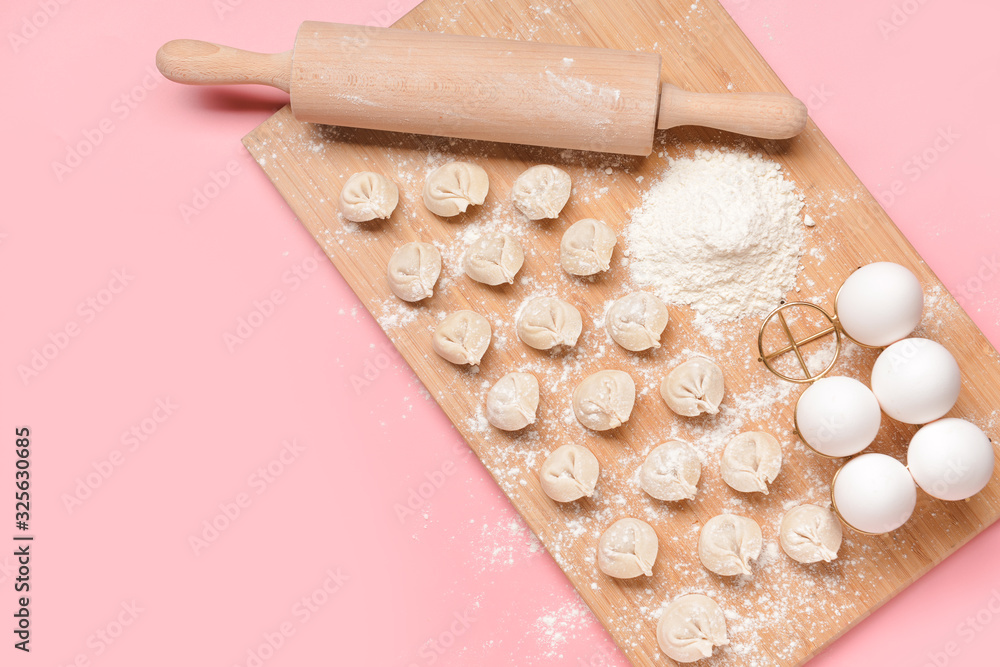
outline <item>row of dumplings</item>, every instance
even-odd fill
[[[395,250],[387,265],[387,278],[391,291],[399,298],[408,302],[416,302],[431,297],[442,270],[442,258],[437,248],[431,243],[415,241],[404,244]],[[511,284],[524,263],[524,249],[515,237],[505,232],[485,232],[469,245],[463,257],[463,271],[473,280],[491,286]],[[564,232],[560,247],[560,264],[568,274],[580,276],[589,276],[609,269],[616,238],[614,231],[602,221],[594,219],[583,219],[573,224]]]
[[[468,211],[469,206],[483,205],[489,191],[489,176],[483,168],[473,163],[453,160],[433,170],[426,177],[422,193],[423,202],[428,210],[441,217],[452,217]],[[511,199],[516,208],[531,220],[556,218],[568,201],[572,187],[571,178],[565,171],[552,165],[536,165],[524,171],[515,179],[511,192]],[[352,174],[345,183],[339,198],[339,207],[342,215],[353,223],[389,218],[398,204],[399,194],[397,185],[389,178],[381,174],[366,171]]]
[[[720,473],[727,485],[738,492],[769,494],[769,487],[780,471],[782,464],[782,449],[776,438],[767,432],[749,431],[735,436],[725,447],[720,460]],[[691,500],[696,496],[698,483],[701,477],[701,462],[696,452],[690,444],[677,440],[670,440],[651,450],[638,472],[640,488],[653,498],[665,501]],[[600,467],[595,455],[583,445],[567,444],[556,449],[542,464],[539,473],[541,487],[548,496],[558,502],[572,502],[592,495],[596,489]]]
[[[575,417],[584,427],[596,431],[606,431],[619,427],[629,420],[635,403],[636,385],[631,376],[624,371],[608,369],[595,372],[582,380],[574,389],[571,402]],[[714,362],[698,356],[675,367],[661,382],[659,392],[666,405],[677,415],[692,417],[704,414],[716,414],[724,396],[724,380],[722,371]],[[540,388],[537,378],[529,372],[511,372],[500,378],[487,393],[485,407],[486,419],[496,428],[507,431],[517,431],[535,423],[540,396]],[[470,344],[481,343],[481,335],[467,329],[460,331],[439,326],[434,335],[434,349],[449,361],[464,358],[469,364],[468,351]],[[468,324],[474,324],[479,320],[469,319]]]
[[[523,302],[515,319],[515,330],[519,339],[528,346],[542,351],[575,346],[583,330],[583,319],[579,310],[567,301],[554,297],[535,297]],[[626,350],[636,352],[660,347],[660,338],[668,322],[666,306],[655,296],[641,291],[617,299],[608,310],[605,320],[605,328],[611,339]],[[457,365],[479,365],[492,340],[492,327],[485,317],[471,310],[460,310],[447,316],[436,326],[432,339],[432,348],[443,358]],[[722,382],[720,370],[717,384]]]

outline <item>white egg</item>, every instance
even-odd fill
[[[944,416],[956,403],[961,387],[961,376],[957,362],[952,354],[937,342],[921,338],[907,338],[888,347],[879,355],[872,369],[871,387],[884,412],[897,421],[910,424],[925,424]]]
[[[912,438],[907,455],[907,464],[910,472],[917,484],[930,495],[940,499],[953,501],[966,499],[981,491],[991,479],[994,467],[994,450],[989,438],[975,425],[961,419],[949,418],[936,421],[921,428]]]
[[[864,532],[878,534],[890,532],[902,526],[912,514],[916,501],[916,486],[912,477],[903,464],[891,457],[882,454],[868,453],[851,459],[838,472],[834,479],[832,492],[834,508],[841,518],[848,526]]]
[[[881,422],[881,410],[876,397],[868,387],[853,378],[843,377],[826,377],[816,381],[801,394],[796,405],[795,417],[798,434],[805,443],[821,455],[832,457],[851,456],[865,449],[876,438]]]
[[[920,282],[914,274],[903,266],[889,262],[876,262],[862,267],[849,276],[844,282],[836,298],[836,312],[841,325],[849,336],[862,344],[875,347],[882,347],[902,339],[911,334],[921,320],[924,298]]]

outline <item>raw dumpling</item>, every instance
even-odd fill
[[[533,374],[521,372],[513,372],[505,375],[489,390],[486,400],[486,417],[490,424],[499,429],[507,431],[516,431],[534,423],[539,402],[539,383]]]
[[[606,329],[613,340],[627,350],[635,352],[660,347],[659,339],[668,323],[669,315],[666,305],[658,298],[646,292],[637,292],[625,296],[615,301],[609,309],[606,316]]]
[[[341,191],[339,201],[339,207],[341,212],[346,219],[355,222],[369,221],[378,218],[388,218],[398,204],[398,188],[391,180],[380,174],[365,171],[356,173],[349,177]]]
[[[719,575],[731,576],[740,574],[751,575],[750,562],[758,557],[762,548],[762,534],[759,526],[754,520],[736,515],[723,514],[714,517],[704,524],[699,535],[698,554],[703,565],[709,570]]]
[[[602,572],[614,578],[633,578],[641,575],[652,576],[652,570],[658,551],[658,538],[653,528],[646,522],[633,518],[623,518],[611,525],[601,536],[598,548],[598,565]]]
[[[442,262],[440,253],[436,247],[429,243],[419,242],[410,242],[396,249],[387,264],[387,277],[390,289],[399,298],[408,302],[415,302],[432,296],[434,287],[442,271]]]
[[[830,562],[836,559],[843,537],[841,523],[830,510],[812,504],[804,504],[787,511],[782,520],[780,530],[780,541],[782,548],[789,557],[801,563]]]
[[[773,435],[763,432],[750,431],[739,434],[729,442],[722,455],[720,471],[725,482],[736,491],[745,492],[759,492],[767,495],[769,491],[768,486],[778,476],[782,463],[782,452],[780,444]]]
[[[435,352],[443,358],[457,365],[478,365],[490,344],[492,332],[488,320],[478,313],[468,310],[461,310],[449,315],[437,325],[433,335],[432,345]]]
[[[574,412],[581,424],[590,429],[597,431],[609,430],[620,426],[629,419],[635,400],[635,383],[627,373],[616,370],[603,370],[588,376],[574,390],[572,399]]]
[[[426,207],[433,213],[443,217],[451,217],[465,212],[470,205],[480,205],[484,202],[489,189],[489,177],[483,168],[471,163],[456,161],[446,164],[436,169],[427,176],[423,191],[423,199]]]
[[[571,192],[571,180],[569,175],[563,170],[551,165],[536,165],[521,173],[513,183],[511,194],[514,205],[530,220],[537,220],[557,217],[567,202]]]
[[[572,304],[554,297],[537,297],[527,302],[522,308],[517,318],[516,328],[519,338],[526,344],[536,349],[546,350],[559,346],[571,347],[575,345],[582,331],[582,315]]]
[[[678,415],[692,417],[705,413],[716,414],[724,396],[724,379],[722,370],[710,360],[699,357],[683,363],[671,371],[661,384],[660,391],[662,397],[670,409]]]
[[[498,285],[502,283],[513,283],[514,277],[523,265],[524,256],[521,244],[511,235],[504,233],[486,233],[473,242],[466,252],[464,259],[464,268],[467,275],[478,282],[490,285]]]
[[[615,231],[605,223],[596,219],[583,219],[570,226],[562,236],[560,251],[560,263],[567,273],[580,276],[587,276],[608,270],[616,241]]]
[[[550,498],[559,502],[570,502],[593,495],[599,476],[599,464],[597,459],[589,449],[581,445],[569,444],[558,447],[543,463],[540,470],[540,481],[542,489]]]
[[[689,594],[678,597],[664,609],[657,626],[657,638],[660,649],[670,658],[679,663],[691,663],[711,656],[715,646],[721,646],[729,644],[724,613],[716,602],[707,596],[698,594]]]
[[[701,464],[697,454],[692,446],[682,441],[673,440],[664,443],[653,449],[645,459],[640,472],[640,486],[648,494],[654,498],[667,501],[675,501],[695,498],[701,471]]]

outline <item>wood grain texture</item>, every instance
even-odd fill
[[[242,50],[199,40],[179,39],[165,43],[156,53],[156,63],[159,70],[165,77],[175,82],[193,85],[228,85],[259,84],[272,86],[286,92],[290,90],[289,80],[292,67],[292,51],[275,54],[266,54]]]
[[[455,35],[430,35],[425,31],[372,28],[308,21],[301,25],[295,41],[291,87],[291,105],[297,119],[352,127],[640,155],[651,152],[659,102],[660,56],[652,53],[521,42]]]
[[[815,227],[806,230],[807,248],[794,297],[830,306],[839,284],[856,266],[889,259],[914,269],[929,298],[919,334],[938,340],[955,354],[964,373],[961,397],[953,413],[993,430],[1000,398],[1000,360],[990,346],[812,122],[803,135],[786,142],[756,142],[718,132],[685,128],[657,134],[654,155],[644,159],[318,126],[296,121],[285,107],[243,140],[291,207],[368,308],[631,661],[637,665],[673,664],[656,648],[655,629],[659,606],[683,592],[701,591],[715,598],[727,612],[731,643],[704,665],[800,665],[1000,516],[1000,484],[996,476],[982,493],[965,503],[944,503],[920,494],[916,513],[904,528],[888,536],[870,537],[848,532],[838,562],[802,567],[775,550],[778,525],[787,503],[829,503],[829,482],[838,463],[813,456],[792,434],[792,408],[801,388],[779,381],[764,370],[755,357],[757,317],[709,333],[694,325],[691,309],[673,305],[663,348],[651,354],[630,355],[613,344],[599,325],[607,302],[631,290],[620,242],[611,271],[592,281],[569,278],[557,265],[561,231],[581,217],[599,217],[621,231],[644,192],[667,167],[667,158],[715,148],[761,152],[781,165],[803,194]],[[496,0],[490,3],[427,0],[396,24],[409,29],[655,51],[663,54],[664,80],[694,91],[781,91],[785,88],[717,2],[638,0],[627,2]],[[696,561],[697,527],[723,510],[750,516],[760,522],[768,546],[751,579],[734,581],[707,573]],[[750,497],[729,490],[718,475],[719,438],[745,429],[774,432],[785,449],[785,464],[768,497]],[[714,357],[726,371],[727,395],[719,417],[688,420],[672,415],[655,392],[660,377],[692,351]],[[640,396],[627,425],[606,434],[589,433],[567,415],[571,389],[587,374],[607,367],[624,370],[636,378]],[[526,348],[513,333],[513,315],[523,298],[540,293],[559,294],[584,312],[584,332],[577,352],[559,357]],[[670,436],[691,441],[704,455],[702,480],[695,501],[671,504],[650,500],[633,481],[646,451]],[[655,527],[662,545],[652,579],[617,582],[599,573],[594,563],[597,538],[603,529],[622,516],[642,517]],[[457,260],[470,232],[492,228],[515,228],[526,248],[523,281],[493,289],[461,277]],[[451,159],[468,159],[485,167],[492,181],[485,206],[447,221],[428,213],[419,199],[425,173]],[[546,453],[569,441],[587,445],[602,465],[598,497],[566,506],[553,503],[540,490],[536,472]],[[384,272],[390,254],[399,244],[417,239],[437,243],[445,252],[446,272],[434,297],[417,306],[402,305],[388,292]],[[539,424],[520,435],[502,434],[482,424],[482,402],[488,387],[508,371],[534,371],[543,382]],[[564,167],[574,179],[575,191],[559,220],[534,224],[519,217],[508,202],[511,183],[524,168],[544,161]],[[494,343],[476,374],[443,362],[430,351],[431,330],[444,314],[465,307],[481,312],[494,323]],[[339,216],[335,201],[350,174],[363,170],[382,172],[400,184],[400,207],[387,222],[352,226]],[[872,449],[902,458],[915,428],[885,420]],[[875,352],[847,344],[835,372],[867,380]]]
[[[808,119],[807,107],[799,100],[789,95],[777,93],[697,93],[684,90],[666,82],[661,88],[660,107],[656,129],[669,129],[684,125],[696,125],[764,139],[786,139],[796,136],[804,129]]]

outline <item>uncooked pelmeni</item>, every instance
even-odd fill
[[[466,274],[475,281],[489,285],[509,284],[514,282],[514,278],[523,265],[524,256],[521,244],[511,235],[504,233],[485,233],[470,245],[465,254],[463,263]]]
[[[658,298],[646,292],[635,292],[616,300],[609,309],[606,316],[606,328],[610,336],[617,344],[630,351],[636,352],[660,347],[660,338],[669,320],[669,314],[666,305]]]
[[[493,385],[487,394],[486,403],[486,417],[490,424],[499,429],[507,431],[514,431],[522,429],[536,421],[536,415],[539,402],[539,384],[536,377],[530,373],[514,372],[505,375]]]
[[[705,413],[716,414],[724,396],[724,377],[721,368],[713,362],[705,358],[698,357],[683,363],[671,371],[661,384],[660,391],[662,397],[670,409],[678,415],[692,417]]]
[[[616,370],[603,370],[588,376],[574,390],[572,400],[575,416],[583,426],[596,431],[608,430],[620,426],[629,419],[635,400],[635,383],[627,373]]]
[[[440,253],[436,247],[429,243],[419,242],[410,242],[396,249],[387,264],[387,278],[390,289],[399,298],[408,302],[416,302],[432,296],[434,287],[441,273],[442,261]]]
[[[600,467],[597,459],[589,449],[581,445],[569,444],[560,446],[543,462],[539,473],[542,490],[551,498],[559,502],[570,502],[593,495],[598,480]]]
[[[598,548],[598,564],[601,571],[612,577],[625,579],[637,577],[641,575],[652,576],[652,569],[658,553],[658,538],[653,528],[646,522],[633,518],[624,518],[615,522],[601,535]]]
[[[696,494],[701,472],[701,464],[697,453],[690,444],[676,440],[671,440],[656,447],[647,456],[640,470],[640,486],[648,494],[654,498],[667,501],[674,501],[694,498]]]
[[[571,192],[571,180],[569,175],[563,170],[551,165],[538,165],[529,168],[520,174],[513,183],[511,194],[514,205],[530,220],[537,220],[557,217],[567,202]]]
[[[611,259],[617,240],[615,231],[605,223],[596,219],[583,219],[570,226],[563,234],[560,249],[560,263],[567,273],[580,276],[589,276],[609,269]]]
[[[341,212],[346,219],[355,222],[364,222],[379,218],[388,218],[397,206],[398,202],[398,189],[394,182],[380,174],[365,171],[356,173],[349,177],[341,191],[339,199],[339,207]]]
[[[830,562],[836,559],[842,541],[843,535],[841,523],[830,510],[811,504],[803,504],[788,511],[783,517],[780,528],[780,545],[787,555],[798,562],[807,564],[821,561]]]
[[[571,347],[575,345],[582,331],[582,315],[572,304],[554,297],[538,297],[528,301],[522,308],[518,316],[516,326],[518,337],[526,344],[535,349],[546,350],[559,346]]]
[[[705,523],[699,535],[698,552],[702,564],[709,570],[719,575],[730,576],[741,574],[747,575],[751,574],[750,563],[758,557],[762,548],[762,535],[760,527],[754,520],[736,515],[724,514],[714,517]]]
[[[472,163],[454,161],[439,167],[428,175],[423,190],[423,200],[427,208],[433,213],[443,217],[451,217],[465,212],[470,205],[480,205],[485,201],[489,188],[489,178],[484,169]]]
[[[670,658],[679,663],[691,663],[711,656],[714,648],[729,644],[724,613],[714,600],[702,594],[687,594],[677,598],[664,609],[657,625],[657,639],[660,649]]]
[[[759,492],[767,495],[769,491],[768,486],[776,477],[780,471],[782,463],[782,449],[776,438],[765,432],[750,431],[739,434],[728,443],[723,452],[720,464],[720,472],[725,482],[736,491],[745,492]]]
[[[449,315],[439,323],[433,334],[432,345],[435,352],[446,360],[459,365],[478,365],[490,344],[492,334],[491,327],[487,319],[474,311],[462,310]]]

